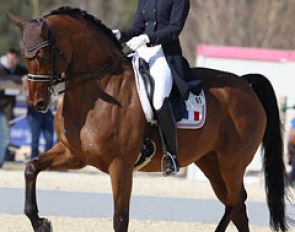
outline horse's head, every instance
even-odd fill
[[[36,108],[37,111],[44,112],[48,110],[50,99],[50,91],[55,84],[61,79],[61,74],[66,71],[69,61],[66,60],[65,55],[59,48],[59,46],[56,42],[54,32],[50,25],[46,22],[44,18],[38,18],[29,22],[21,19],[11,14],[8,14],[12,22],[16,25],[21,28],[23,36],[20,43],[21,53],[27,65],[29,74],[28,75],[28,84],[29,94],[28,103]]]
[[[27,64],[29,73],[28,78],[29,96],[28,103],[36,107],[38,111],[46,111],[49,104],[50,95],[53,91],[56,84],[62,82],[67,78],[67,90],[72,87],[81,85],[82,81],[73,77],[84,76],[101,76],[105,75],[104,69],[111,70],[113,64],[122,59],[122,48],[120,43],[113,34],[111,30],[104,25],[101,21],[84,11],[67,7],[62,7],[45,16],[28,22],[21,19],[11,14],[8,14],[12,22],[22,29],[22,39],[20,44],[22,56]]]

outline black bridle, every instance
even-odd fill
[[[88,71],[77,73],[68,78],[64,75],[58,74],[58,69],[57,65],[58,61],[58,57],[62,57],[65,63],[67,61],[65,57],[64,53],[57,48],[56,43],[55,37],[53,32],[49,25],[47,25],[48,31],[48,39],[40,43],[28,48],[24,44],[22,40],[20,44],[22,51],[26,52],[30,52],[37,51],[42,48],[49,47],[50,52],[51,56],[51,74],[46,75],[32,74],[28,74],[28,81],[37,82],[48,82],[48,91],[53,95],[58,95],[66,92],[73,88],[77,87],[86,83],[94,79],[98,79],[100,75],[101,76],[108,70],[118,61],[126,58],[126,55],[122,55],[107,62],[96,69],[91,71]],[[64,88],[66,89],[56,92],[54,87],[61,83],[64,83],[71,80],[76,77],[85,75],[91,75],[91,77],[84,79],[78,84],[69,88]],[[39,24],[46,22],[42,18],[38,18],[33,21]]]

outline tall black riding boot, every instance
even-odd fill
[[[156,112],[159,129],[162,141],[163,151],[164,151],[163,162],[163,168],[162,166],[163,171],[166,175],[173,174],[177,173],[179,170],[179,164],[177,160],[177,131],[176,122],[173,110],[170,101],[167,97],[164,101],[162,108]]]

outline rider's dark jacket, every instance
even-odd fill
[[[183,28],[189,12],[190,5],[189,0],[139,0],[135,20],[132,27],[127,30],[121,31],[121,42],[126,42],[133,37],[143,34],[147,34],[150,40],[150,46],[161,44],[168,63],[172,73],[173,79],[183,99],[187,99],[188,93],[188,82],[195,80],[190,70],[188,62],[182,55],[182,51],[179,40],[179,36]]]

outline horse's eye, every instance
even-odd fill
[[[46,62],[49,58],[49,56],[48,55],[43,53],[39,53],[37,56],[38,61],[42,63],[42,62]]]

